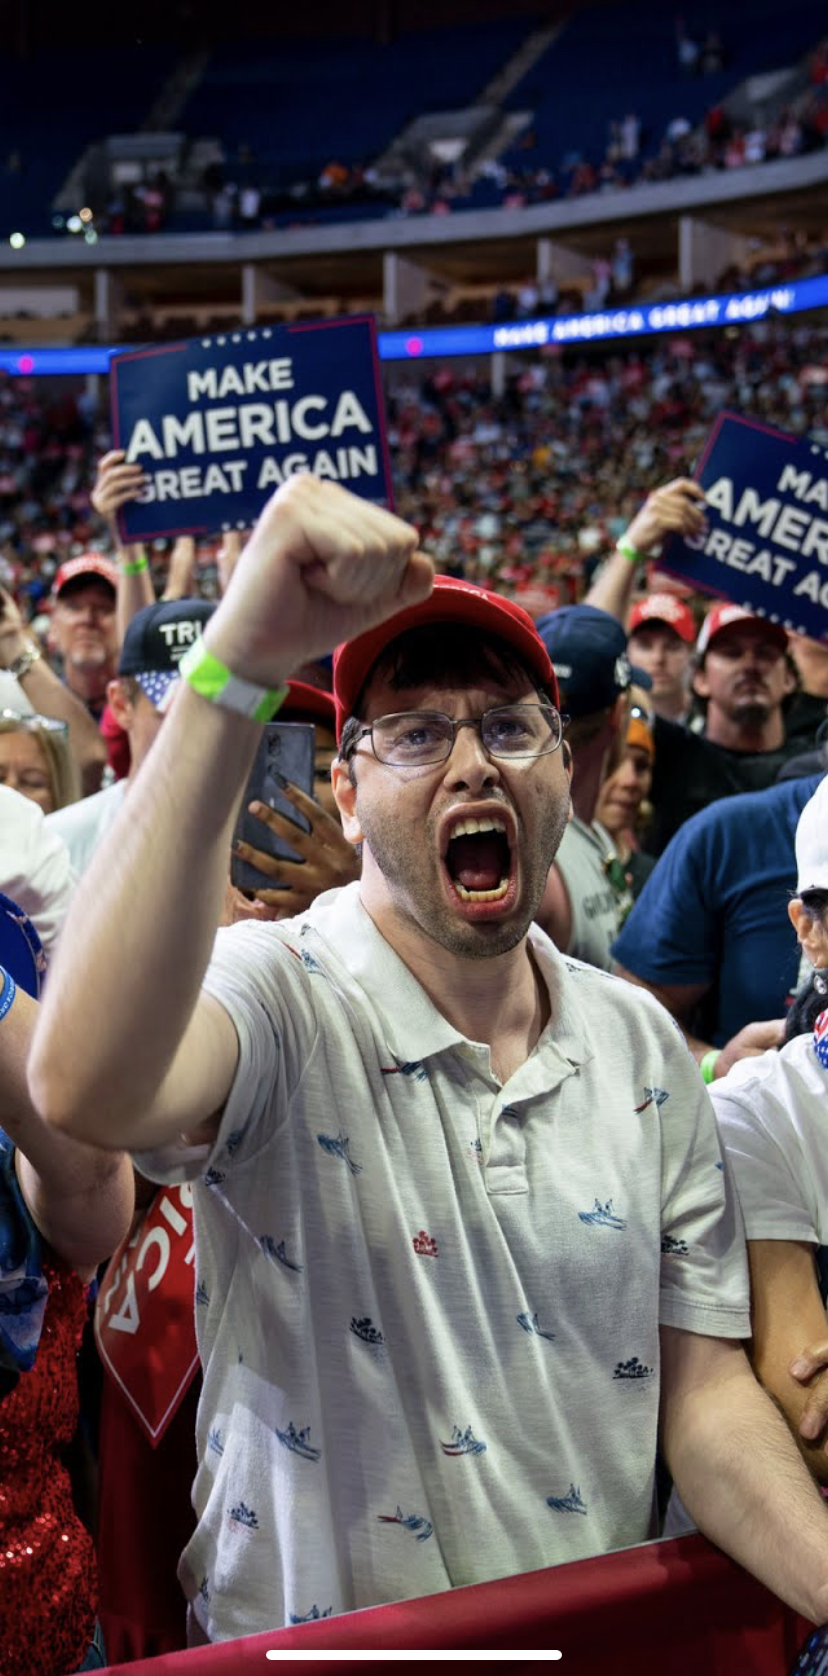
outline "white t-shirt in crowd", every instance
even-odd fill
[[[528,1059],[502,1087],[492,1070],[489,1047],[466,1039],[440,1013],[364,911],[357,884],[324,895],[299,919],[220,930],[205,985],[231,1016],[241,1045],[237,1074],[213,1149],[175,1146],[136,1158],[142,1171],[167,1182],[193,1180],[196,1240],[196,1317],[204,1380],[198,1420],[197,1527],[179,1571],[201,1634],[214,1641],[581,1558],[654,1536],[654,1475],[659,1394],[659,1324],[732,1339],[748,1336],[749,1320],[744,1243],[735,1195],[728,1192],[712,1111],[695,1065],[670,1018],[645,992],[561,956],[535,927],[532,948],[550,995],[552,1021]]]
[[[8,787],[0,786],[0,890],[21,908],[32,920],[47,957],[53,952],[77,882],[66,846],[57,834],[48,830],[48,819],[37,804]]]
[[[828,1072],[815,1053],[813,1032],[809,1031],[782,1047],[736,1063],[727,1076],[710,1086],[722,1140],[739,1190],[747,1239],[796,1241],[828,1246]]]
[[[101,791],[65,807],[45,817],[47,828],[58,836],[67,846],[75,873],[80,877],[88,865],[95,850],[113,823],[123,802],[127,781],[122,778]]]

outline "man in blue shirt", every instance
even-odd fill
[[[686,822],[673,837],[654,869],[613,947],[613,956],[621,975],[649,989],[676,1016],[699,1063],[714,1049],[721,1049],[714,1063],[708,1059],[711,1076],[723,1076],[737,1058],[776,1045],[781,1036],[780,1020],[798,977],[798,948],[787,917],[787,902],[795,884],[794,839],[798,817],[820,781],[813,776],[718,801]]]

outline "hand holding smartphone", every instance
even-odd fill
[[[264,728],[258,751],[243,795],[234,830],[234,843],[242,841],[276,858],[294,862],[302,859],[288,843],[263,822],[249,813],[249,803],[257,801],[267,805],[305,832],[311,830],[307,819],[299,815],[281,789],[285,781],[297,786],[311,798],[313,793],[315,746],[315,730],[312,724],[281,722],[271,722]],[[251,863],[233,854],[231,864],[231,881],[238,889],[256,894],[260,889],[274,889],[274,878],[262,872]]]

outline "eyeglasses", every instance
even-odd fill
[[[19,712],[12,709],[1,709],[0,714],[0,723],[11,721],[18,723],[24,728],[39,727],[46,731],[60,734],[64,736],[68,735],[68,722],[30,712]]]
[[[550,705],[525,704],[499,707],[488,710],[481,716],[456,720],[441,712],[409,711],[383,716],[361,729],[346,754],[350,755],[362,738],[370,735],[373,752],[379,761],[391,766],[414,767],[438,764],[448,760],[453,750],[458,729],[467,725],[478,729],[486,754],[501,759],[534,759],[553,752],[561,745],[566,718]]]

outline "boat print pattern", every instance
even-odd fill
[[[527,1309],[516,1317],[518,1323],[527,1334],[539,1336],[551,1342],[555,1340],[555,1333],[541,1328],[539,1324],[537,1310],[532,1316]]]
[[[312,1446],[310,1442],[310,1425],[297,1431],[292,1421],[284,1431],[274,1427],[276,1437],[283,1446],[302,1458],[312,1462],[318,1462],[321,1457],[321,1449]]]
[[[415,1535],[417,1542],[426,1542],[433,1534],[433,1525],[429,1520],[422,1516],[413,1513],[404,1515],[399,1504],[394,1515],[378,1515],[379,1521],[386,1523],[395,1523]]]
[[[624,1230],[627,1225],[626,1220],[615,1213],[611,1199],[602,1204],[596,1197],[592,1210],[588,1212],[582,1211],[578,1213],[580,1220],[587,1225],[611,1227],[618,1230]]]
[[[554,1511],[587,1515],[587,1507],[581,1496],[579,1488],[571,1482],[569,1492],[564,1496],[559,1497],[551,1496],[546,1498],[547,1505]]]
[[[352,1175],[355,1176],[362,1172],[362,1165],[357,1163],[351,1158],[349,1150],[349,1137],[342,1135],[341,1130],[336,1137],[325,1135],[321,1133],[317,1134],[317,1142],[329,1156],[340,1158],[346,1163]]]
[[[277,1261],[284,1267],[299,1274],[303,1271],[303,1265],[288,1258],[286,1251],[286,1242],[283,1240],[277,1243],[270,1234],[261,1234],[258,1241],[260,1247],[265,1254]]]
[[[486,1443],[476,1438],[470,1425],[462,1432],[459,1427],[455,1426],[452,1432],[452,1438],[450,1442],[441,1441],[441,1448],[444,1454],[450,1457],[458,1457],[462,1455],[475,1455],[483,1453],[488,1449]]]

